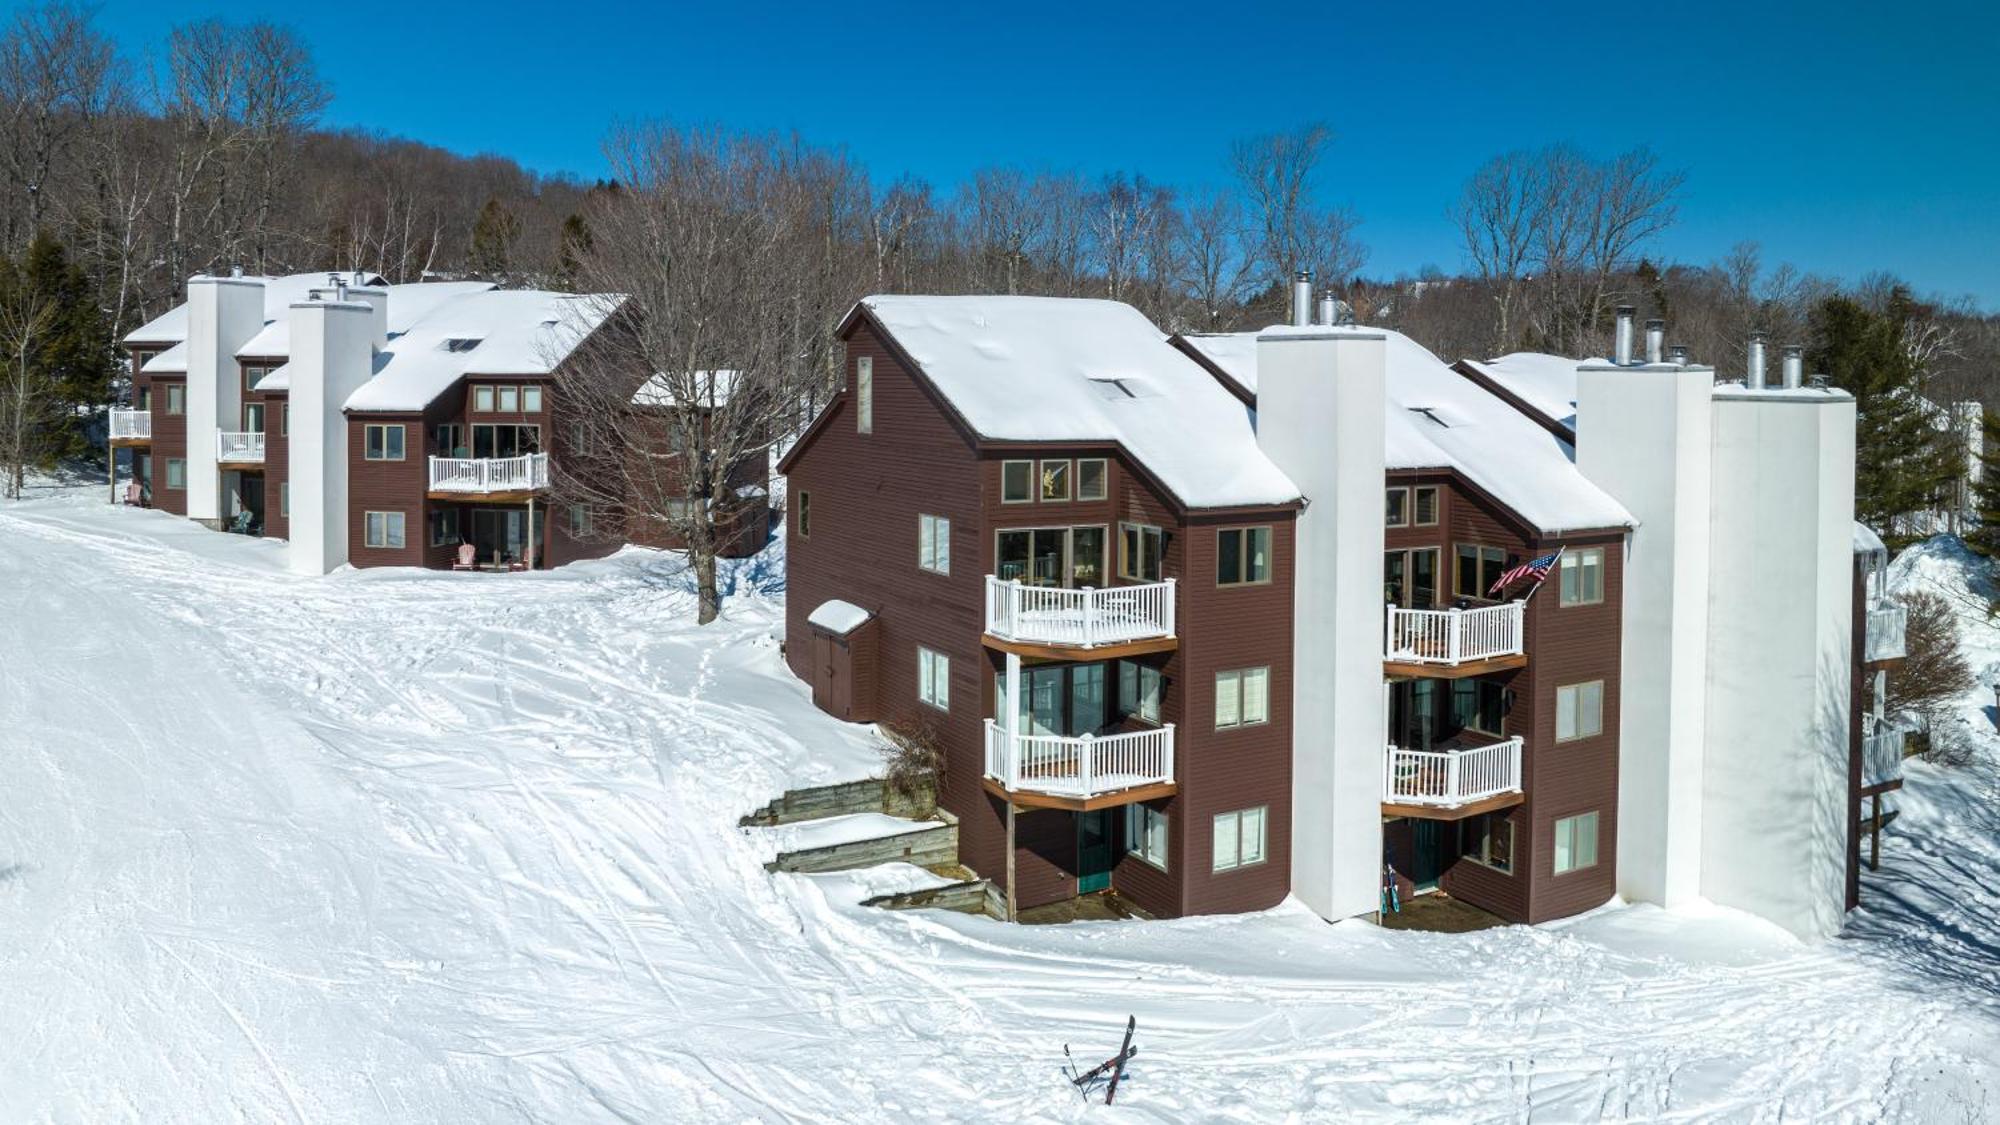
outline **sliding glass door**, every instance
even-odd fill
[[[1022,668],[1020,675],[1022,698],[1017,716],[1019,732],[1030,735],[1077,736],[1101,733],[1110,720],[1106,690],[1106,665],[1098,664]],[[1006,678],[1003,672],[996,677],[997,715],[1007,714]]]
[[[1063,587],[1097,587],[1105,584],[1107,530],[1100,526],[1001,530],[996,535],[996,575],[1003,580],[1020,581],[1025,585]]]

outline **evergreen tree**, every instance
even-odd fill
[[[473,272],[488,279],[499,280],[509,272],[513,245],[520,232],[520,221],[495,197],[489,197],[475,220],[471,235],[470,264]]]
[[[64,245],[43,231],[31,243],[18,272],[18,282],[53,309],[51,323],[33,359],[54,398],[59,419],[41,443],[43,465],[96,452],[98,446],[87,433],[84,425],[93,412],[109,400],[117,363],[109,326],[85,270],[70,259]]]
[[[1978,553],[1989,558],[2000,557],[2000,413],[1988,408],[1983,412],[1981,423],[1982,443],[1979,480],[1971,489],[1978,523],[1968,532],[1966,538],[1968,545]]]
[[[567,290],[574,289],[578,272],[583,258],[592,248],[594,240],[589,224],[582,214],[573,212],[564,221],[561,228],[557,267],[557,279],[560,287]]]
[[[1808,364],[1855,397],[1857,408],[1856,512],[1859,519],[1878,530],[1893,548],[1918,537],[1911,517],[1934,510],[1946,502],[1957,470],[1948,428],[1938,425],[1938,409],[1921,395],[1922,372],[1905,347],[1904,327],[1913,304],[1907,293],[1899,290],[1879,313],[1846,296],[1829,297],[1818,304],[1812,312]]]

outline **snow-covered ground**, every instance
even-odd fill
[[[56,489],[0,513],[0,1121],[1065,1120],[1095,1116],[1056,1074],[1063,1042],[1102,1058],[1135,1012],[1142,1054],[1112,1116],[1143,1120],[1893,1119],[1972,1122],[2000,1118],[2000,779],[1993,755],[1961,772],[1913,766],[1904,808],[1848,937],[1815,948],[1731,912],[1611,907],[1565,925],[1443,936],[1324,924],[1294,906],[1250,917],[1029,928],[947,913],[862,910],[860,898],[937,882],[910,867],[813,877],[764,873],[776,833],[738,830],[736,818],[790,786],[862,775],[877,765],[871,736],[820,716],[777,658],[783,567],[774,555],[737,570],[724,621],[693,628],[689,587],[672,557],[640,551],[537,576],[359,571],[308,581],[281,572],[278,545],[211,533],[162,514],[111,509],[95,489]]]

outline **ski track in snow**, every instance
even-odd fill
[[[110,509],[93,488],[0,507],[0,996],[0,1120],[258,1121],[1073,1120],[1093,1114],[1056,1074],[1063,1042],[1091,1061],[1111,1053],[1131,1012],[1141,1049],[1115,1115],[1136,1120],[1997,1120],[2000,1102],[2000,767],[1945,772],[1919,765],[1845,937],[1814,948],[1731,911],[1610,908],[1561,925],[1435,936],[1321,923],[1293,904],[1252,917],[1032,928],[943,913],[861,910],[869,875],[768,876],[769,841],[735,820],[789,786],[859,776],[875,765],[869,734],[820,717],[778,659],[780,556],[739,568],[723,622],[694,629],[691,595],[672,557],[639,551],[531,577],[370,570],[308,580],[283,574],[277,545],[206,532],[167,515]]]

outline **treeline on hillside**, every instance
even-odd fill
[[[1170,331],[1252,327],[1283,318],[1291,271],[1307,268],[1363,322],[1401,329],[1446,359],[1529,349],[1583,356],[1608,352],[1613,308],[1624,303],[1669,320],[1670,339],[1728,375],[1740,373],[1749,332],[1812,345],[1814,363],[1863,396],[1863,414],[1922,411],[1917,399],[1999,401],[2000,321],[1959,303],[1919,298],[1887,275],[1848,285],[1763,262],[1751,243],[1708,265],[1663,262],[1648,252],[1674,220],[1682,176],[1642,149],[1602,158],[1565,146],[1498,155],[1475,172],[1446,216],[1463,238],[1465,269],[1399,278],[1369,277],[1359,217],[1323,203],[1335,136],[1321,123],[1237,141],[1206,188],[1164,184],[1134,170],[1097,176],[1017,165],[985,168],[949,188],[906,177],[882,183],[843,151],[784,135],[654,126],[623,130],[605,140],[615,179],[595,184],[533,173],[502,157],[457,155],[411,141],[320,128],[333,87],[295,33],[271,24],[198,21],[179,26],[137,58],[118,51],[83,8],[57,4],[18,11],[0,31],[0,243],[18,315],[0,318],[11,375],[0,386],[0,417],[41,418],[45,433],[7,446],[42,462],[77,451],[91,413],[112,393],[117,336],[179,301],[189,274],[368,269],[400,282],[448,276],[565,288],[597,286],[635,270],[650,284],[696,285],[691,270],[653,270],[598,237],[651,214],[690,224],[705,240],[649,234],[658,250],[730,275],[730,289],[659,296],[660,313],[742,326],[675,349],[728,367],[727,349],[795,368],[810,400],[832,379],[831,328],[866,292],[986,292],[1103,297],[1129,302]],[[1864,513],[1879,519],[1941,492],[1942,454],[1900,419],[1864,426],[1863,461],[1898,483],[1864,487]],[[64,345],[28,311],[90,301],[90,315],[63,314]],[[753,331],[787,343],[774,351],[749,342]]]

